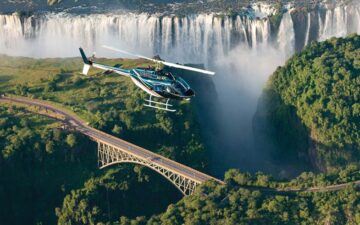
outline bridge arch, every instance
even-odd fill
[[[123,163],[130,163],[142,165],[147,167],[159,173],[169,181],[184,195],[190,195],[194,192],[196,188],[200,183],[200,182],[194,180],[169,170],[165,168],[160,166],[150,159],[144,159],[140,158],[121,150],[121,149],[114,147],[98,141],[98,165],[100,169],[108,167],[112,165]]]

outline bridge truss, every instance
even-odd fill
[[[196,188],[201,182],[197,180],[192,179],[174,171],[168,169],[163,166],[156,161],[160,160],[161,163],[161,158],[157,159],[152,158],[146,159],[142,158],[116,147],[107,144],[97,140],[98,144],[98,165],[100,169],[116,164],[121,163],[130,163],[139,164],[147,167],[157,172],[163,176],[167,179],[173,184],[185,195],[190,195],[194,192]]]

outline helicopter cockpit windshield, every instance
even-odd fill
[[[185,89],[187,90],[191,88],[190,87],[184,79],[180,77],[177,77],[176,79],[184,88]]]
[[[176,78],[172,75],[173,74],[169,72],[165,72],[164,75],[170,79],[172,80],[176,80]]]

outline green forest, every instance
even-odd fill
[[[142,166],[125,164],[117,165],[101,170],[97,168],[96,143],[78,133],[64,129],[60,122],[34,113],[30,109],[20,105],[0,104],[0,221],[6,224],[120,224],[126,225],[147,224],[251,224],[258,225],[329,224],[360,225],[360,198],[359,185],[353,183],[360,180],[359,155],[360,135],[359,131],[360,65],[360,36],[353,35],[346,38],[333,39],[319,43],[314,43],[290,59],[285,66],[278,68],[271,77],[260,99],[257,113],[254,119],[254,128],[259,137],[259,141],[270,143],[273,154],[281,160],[289,160],[300,157],[312,162],[325,172],[304,172],[292,180],[281,180],[260,172],[252,174],[231,168],[224,176],[225,185],[210,181],[199,186],[192,196],[182,197],[176,188],[160,175]],[[50,101],[57,106],[74,112],[94,127],[202,171],[207,172],[208,160],[197,119],[196,107],[188,102],[179,102],[177,113],[167,113],[146,108],[142,104],[147,95],[134,86],[131,81],[113,74],[105,74],[97,70],[91,70],[89,76],[80,75],[82,61],[78,58],[62,59],[36,59],[0,56],[0,91],[4,93]],[[100,63],[119,64],[127,68],[148,65],[144,60],[110,59],[98,59]]]
[[[290,59],[285,66],[277,69],[270,79],[259,102],[258,112],[254,120],[267,126],[257,126],[256,131],[262,141],[270,142],[278,156],[285,158],[307,155],[309,159],[316,168],[322,171],[332,171],[350,164],[359,164],[360,154],[360,36],[352,35],[346,38],[334,38],[324,42],[310,44],[307,48]]]
[[[360,223],[360,193],[354,187],[350,186],[344,190],[336,192],[312,192],[294,193],[274,192],[273,190],[265,188],[261,189],[260,186],[284,185],[284,183],[273,181],[267,176],[261,173],[252,176],[247,173],[241,173],[236,170],[229,170],[225,175],[225,179],[226,185],[220,185],[210,182],[200,187],[194,195],[186,197],[177,203],[169,206],[164,214],[153,216],[149,221],[138,224],[212,224],[210,225],[220,224],[233,225],[231,224],[276,225],[283,224],[289,225],[300,224],[304,225],[313,224],[351,224],[355,225]],[[326,179],[323,175],[315,176],[310,173],[304,173],[286,185],[299,185],[310,182],[314,184],[318,181]],[[137,222],[127,220],[122,217],[119,224],[137,224]]]

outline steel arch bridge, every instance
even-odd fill
[[[142,165],[147,167],[157,172],[163,176],[173,184],[175,185],[177,189],[185,195],[191,195],[195,190],[197,185],[201,184],[201,182],[195,179],[189,178],[185,176],[167,169],[161,166],[156,163],[151,159],[145,160],[124,152],[117,148],[100,142],[98,142],[98,164],[100,169],[116,164],[123,163],[132,163]]]
[[[98,143],[98,165],[100,169],[116,164],[123,163],[132,163],[145,166],[157,172],[163,176],[173,184],[185,195],[189,195],[193,193],[198,185],[208,180],[214,180],[220,183],[224,184],[224,182],[199,171],[193,169],[189,167],[167,158],[108,134],[89,126],[87,122],[78,117],[73,113],[53,105],[48,102],[20,97],[14,97],[0,96],[0,102],[13,103],[25,105],[34,107],[38,109],[36,113],[44,115],[61,121],[69,127],[87,136]]]

